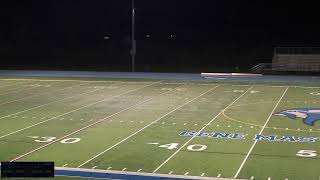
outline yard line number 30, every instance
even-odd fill
[[[31,138],[35,139],[35,142],[42,143],[48,143],[53,141],[58,138],[51,136],[45,136],[41,137],[37,136],[28,136]],[[80,139],[82,138],[64,138],[66,139],[62,139],[60,142],[60,143],[65,144],[71,144],[76,143],[82,140]]]

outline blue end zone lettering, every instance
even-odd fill
[[[275,141],[276,141],[277,136],[272,135],[270,136],[265,136],[257,134],[254,139],[255,140],[260,140],[258,141],[262,140]]]
[[[198,137],[208,137],[210,134],[206,132],[200,132],[198,135]]]
[[[186,136],[191,137],[189,136],[194,136],[198,133],[195,131],[190,131],[192,132],[184,131],[180,133],[179,136]]]
[[[298,137],[298,142],[303,142],[312,143],[317,141],[319,139],[316,137]]]
[[[219,138],[217,139],[222,138],[229,138],[229,135],[231,134],[227,133],[212,133],[211,136],[213,138]]]
[[[297,141],[294,136],[284,136],[277,141],[282,141],[285,142],[283,141],[293,142],[297,142]]]
[[[229,137],[229,138],[236,139],[245,139],[245,137],[246,135],[241,133],[238,133],[234,134],[232,136],[232,133]]]

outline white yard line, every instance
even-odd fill
[[[78,85],[74,85],[70,86],[60,89],[55,90],[51,92],[47,92],[38,94],[36,94],[24,97],[19,99],[8,101],[1,103],[0,102],[0,106],[3,105],[11,103],[20,101],[26,99],[33,97],[39,96],[41,95],[48,94],[58,91],[64,90],[75,87],[82,85],[84,84],[76,84]]]
[[[46,106],[51,104],[57,102],[68,99],[73,98],[73,97],[85,94],[91,93],[102,89],[96,89],[94,90],[78,94],[61,99],[49,102],[49,103],[44,104],[37,106],[27,109],[11,114],[4,116],[0,117],[0,119],[6,118],[9,117],[16,115],[32,110]],[[66,89],[67,89],[67,88],[63,88]],[[72,87],[74,87],[73,85]],[[69,88],[71,87],[67,87]],[[62,90],[61,88],[60,90]]]
[[[18,85],[25,83],[23,80],[22,82],[11,84],[7,84],[3,86],[0,86],[0,88],[3,88],[11,86]],[[15,87],[15,89],[16,89],[16,88]]]
[[[30,87],[26,88],[22,87],[18,87],[13,89],[10,89],[9,92],[3,93],[0,94],[0,96],[6,95],[9,94],[15,94],[21,92],[19,91],[29,90],[37,88],[40,88],[42,86],[33,86],[35,87]],[[16,90],[14,89],[20,89],[16,91],[12,91],[14,90]]]
[[[134,136],[145,129],[167,116],[171,114],[177,110],[190,103],[206,94],[211,91],[218,87],[220,85],[218,85],[214,87],[205,92],[194,98],[183,104],[179,106],[167,113],[158,118],[142,128],[125,138],[120,141],[112,146],[99,153],[86,161],[79,165],[78,168],[81,167],[86,164],[100,156],[110,150]]]
[[[266,121],[259,133],[259,135],[261,135],[265,128],[272,116],[274,112],[278,106],[285,95],[287,91],[289,88],[290,87],[286,87],[286,88],[282,95],[279,99],[275,106],[269,115],[269,116]],[[245,157],[239,168],[234,176],[234,178],[237,178],[244,165],[251,153],[257,142],[257,140],[255,140],[246,156]]]
[[[105,121],[105,120],[117,115],[125,111],[133,108],[140,105],[150,101],[153,99],[154,99],[168,93],[174,90],[173,88],[172,90],[161,93],[156,96],[135,104],[119,111],[108,116],[95,122],[90,124],[64,136],[54,140],[55,141],[51,141],[51,142],[39,147],[32,150],[11,160],[11,162],[22,158],[37,151],[42,149],[50,145],[60,141],[63,139],[64,139],[79,132],[89,128],[101,122]]]
[[[25,130],[33,127],[44,123],[52,120],[55,119],[59,118],[66,115],[91,106],[108,100],[112,99],[116,97],[122,96],[122,95],[130,93],[144,88],[155,84],[160,82],[154,82],[156,83],[149,84],[145,86],[134,89],[120,94],[109,97],[100,101],[95,102],[81,107],[67,112],[54,117],[48,119],[34,124],[21,129],[15,131],[2,136],[0,136],[0,139],[8,136]]]
[[[157,172],[158,170],[170,160],[191,141],[208,126],[208,124],[210,124],[225,111],[230,107],[242,97],[249,91],[254,87],[252,86],[249,88],[237,98],[231,103],[222,110],[207,123],[207,125],[204,126],[193,136],[177,150],[168,158],[153,171],[153,173]]]

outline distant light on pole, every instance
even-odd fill
[[[170,34],[170,38],[173,38],[175,35],[174,34]]]
[[[104,39],[107,40],[111,38],[109,36],[105,36]]]
[[[150,34],[147,34],[146,37],[149,38],[150,38]]]

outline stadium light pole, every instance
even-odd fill
[[[132,43],[131,51],[132,63],[132,72],[135,72],[135,60],[136,48],[135,33],[135,9],[134,4],[135,6],[134,0],[132,0],[132,41],[131,39]]]

